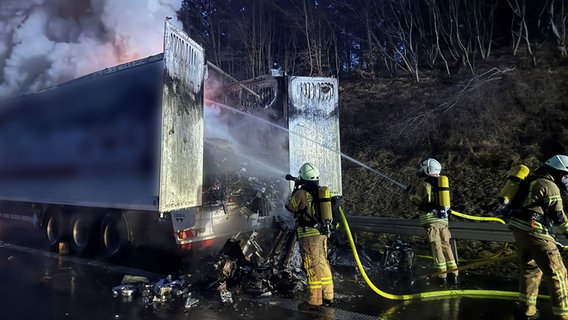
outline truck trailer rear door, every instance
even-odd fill
[[[159,212],[172,211],[201,205],[201,201],[203,173],[203,135],[204,129],[203,114],[203,91],[205,67],[204,51],[199,45],[166,20],[165,26],[164,45],[164,64],[165,68],[162,106],[161,133],[159,208]]]
[[[295,76],[289,78],[288,87],[289,117],[288,125],[290,133],[289,142],[290,172],[296,172],[304,162],[314,163],[320,170],[320,185],[324,185],[330,188],[332,195],[342,195],[341,174],[341,155],[340,150],[338,86],[337,79],[320,77],[303,77]]]

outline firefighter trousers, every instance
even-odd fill
[[[327,256],[327,236],[321,235],[314,235],[305,237],[299,239],[300,251],[304,268],[307,278],[309,292],[307,302],[312,305],[323,305],[323,299],[330,300],[334,299],[333,282],[331,268]]]
[[[442,273],[438,276],[444,280],[447,276],[446,270],[452,273],[457,277],[458,276],[457,263],[456,263],[450,242],[451,234],[447,223],[438,222],[434,222],[427,225],[426,226],[427,237],[432,249],[432,252],[434,267],[437,271]]]
[[[552,312],[558,319],[568,319],[568,310],[567,271],[559,251],[553,239],[549,238],[540,237],[525,231],[512,228],[511,229],[516,242],[520,262],[520,280],[519,284],[520,300],[525,304],[527,314],[533,313],[536,309],[537,298],[541,279],[544,278],[551,298]]]

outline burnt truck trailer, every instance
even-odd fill
[[[237,233],[270,226],[274,218],[283,212],[283,202],[290,192],[290,182],[283,180],[286,172],[296,172],[303,161],[311,161],[319,165],[325,175],[322,182],[330,186],[334,195],[341,195],[337,80],[330,78],[272,76],[252,80],[240,85],[212,85],[213,70],[208,70],[203,49],[185,34],[166,21],[163,53],[96,72],[51,88],[3,101],[0,106],[0,218],[27,217],[45,233],[50,246],[56,248],[59,243],[68,242],[74,254],[99,252],[111,257],[131,246],[145,246],[170,250],[189,249],[223,241]],[[245,126],[258,130],[244,135],[245,128],[234,125],[252,120],[258,123]],[[203,98],[207,90],[216,92],[212,101]]]

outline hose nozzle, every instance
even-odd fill
[[[294,181],[296,182],[300,179],[297,177],[295,177],[290,174],[286,174],[285,179],[289,181]]]
[[[285,179],[289,181],[294,181],[294,188],[295,190],[299,188],[300,186],[300,179],[297,177],[295,177],[290,174],[286,174]]]

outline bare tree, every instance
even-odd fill
[[[436,0],[431,0],[430,5],[430,10],[432,22],[432,26],[434,35],[434,47],[436,52],[440,57],[443,61],[447,75],[451,75],[448,61],[445,56],[442,44],[444,40],[444,35],[446,34],[443,30],[443,20],[439,7],[436,2]]]
[[[471,0],[471,7],[473,23],[472,30],[475,36],[477,47],[481,56],[484,60],[488,58],[491,52],[493,41],[493,37],[495,22],[495,11],[497,7],[498,1],[490,2],[488,3],[482,0]]]
[[[241,46],[245,63],[246,77],[253,78],[265,74],[271,66],[272,54],[272,39],[274,35],[273,20],[271,17],[273,12],[265,0],[249,0],[239,3],[238,7],[232,9],[235,13],[233,16],[234,33],[233,37],[234,47]]]
[[[308,75],[326,75],[331,72],[330,67],[327,61],[333,60],[334,52],[333,48],[335,35],[333,28],[327,17],[327,12],[322,4],[325,1],[301,0],[290,0],[293,10],[281,10],[286,16],[286,21],[289,22],[290,31],[297,34],[294,38],[292,43],[294,50],[304,63],[303,68]],[[303,38],[303,42],[299,43],[300,37]]]
[[[511,33],[513,41],[513,54],[516,55],[521,44],[523,41],[525,44],[528,52],[533,58],[533,63],[536,63],[530,39],[529,35],[529,31],[526,19],[526,0],[507,0],[508,3],[514,14],[512,20],[511,29]]]
[[[413,135],[416,136],[425,135],[427,131],[432,131],[431,125],[435,125],[436,121],[440,114],[454,109],[467,94],[484,86],[486,86],[491,82],[500,80],[504,74],[514,70],[510,68],[502,69],[492,68],[479,74],[476,74],[465,82],[450,89],[446,95],[447,99],[432,107],[424,107],[420,110],[406,115],[401,121],[391,124],[389,128],[389,137],[396,137]]]
[[[457,62],[469,68],[472,73],[475,74],[476,54],[479,52],[483,59],[488,58],[493,40],[494,14],[498,1],[493,2],[489,2],[485,0],[446,0],[446,2],[438,5],[439,7],[448,9],[440,15],[449,17],[444,25],[441,29],[447,39],[448,48],[446,49]]]
[[[264,74],[277,63],[290,73],[313,75],[337,75],[341,72],[354,72],[368,78],[384,76],[394,77],[401,73],[411,76],[418,82],[424,77],[424,71],[428,69],[445,72],[448,76],[465,67],[476,75],[480,59],[486,60],[499,43],[494,41],[494,36],[511,41],[514,56],[524,48],[536,64],[535,49],[546,41],[554,41],[562,56],[568,57],[568,0],[545,0],[537,1],[515,0],[319,0],[184,0],[179,16],[190,36],[205,47],[208,59],[234,75],[249,78]],[[510,27],[497,22],[497,12],[501,21],[511,21]],[[534,23],[538,17],[538,26]]]
[[[558,1],[552,0],[547,0],[543,12],[548,14],[548,22],[550,26],[552,32],[556,40],[557,46],[560,52],[563,57],[568,57],[568,4],[563,0]]]
[[[184,27],[188,32],[192,38],[200,43],[204,47],[207,52],[207,58],[217,64],[221,63],[224,48],[223,44],[226,33],[226,24],[227,18],[225,14],[219,10],[220,6],[219,0],[184,0],[179,15]]]
[[[416,82],[420,82],[419,71],[419,45],[420,37],[417,35],[422,28],[420,22],[420,16],[416,1],[408,0],[402,0],[397,3],[398,6],[393,5],[394,1],[390,3],[390,11],[393,16],[393,26],[390,30],[390,38],[393,40],[391,44],[395,54],[395,63],[414,76]]]

